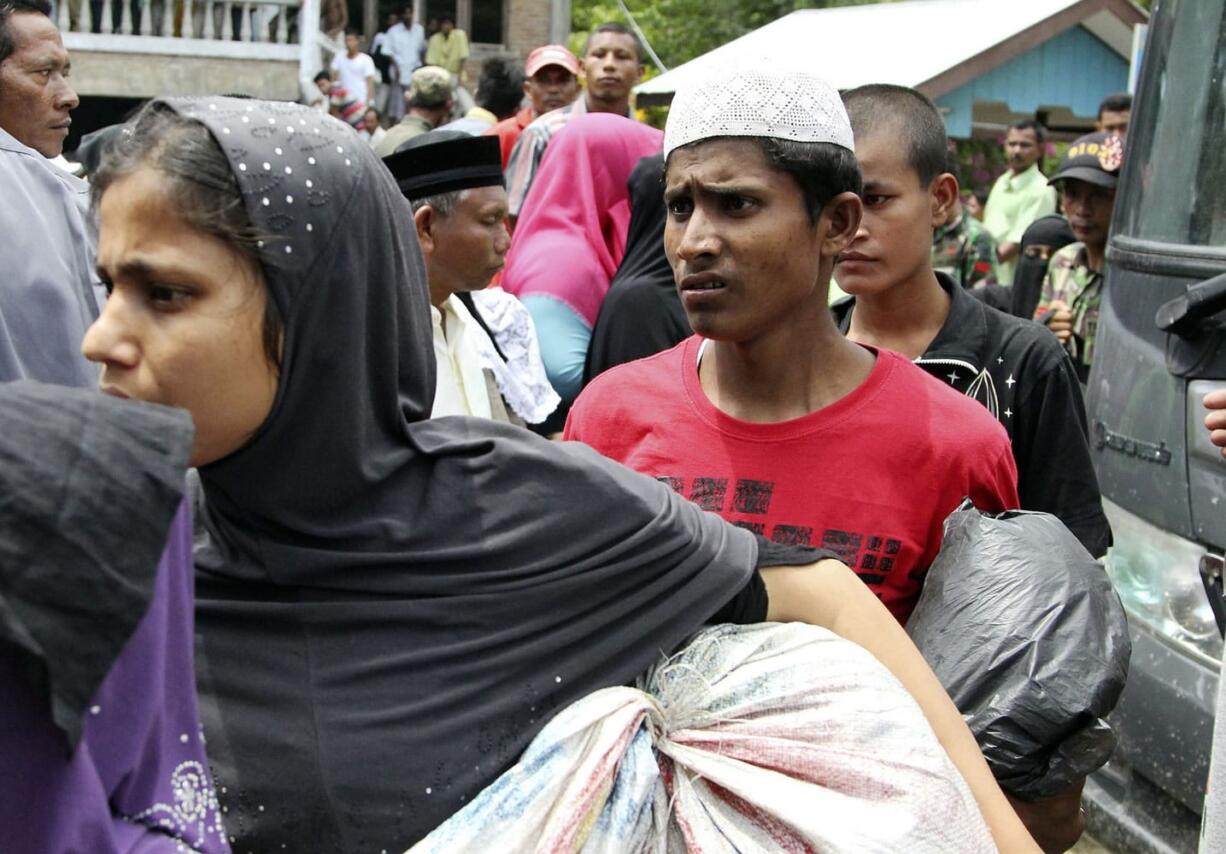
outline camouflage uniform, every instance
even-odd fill
[[[963,212],[956,221],[935,230],[932,252],[932,263],[934,270],[945,273],[965,289],[980,286],[995,279],[996,241],[978,220]]]
[[[1069,306],[1072,316],[1072,336],[1065,345],[1078,367],[1080,375],[1084,376],[1092,362],[1102,294],[1104,275],[1089,268],[1084,243],[1076,242],[1064,247],[1052,255],[1043,284],[1039,303],[1035,315],[1036,319],[1050,311],[1050,304],[1055,301],[1062,301]]]

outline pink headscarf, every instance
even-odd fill
[[[627,180],[640,158],[660,152],[663,135],[660,131],[614,114],[590,113],[575,117],[551,139],[518,220],[502,279],[502,288],[518,297],[542,293],[562,301],[592,326],[624,253],[631,210]]]

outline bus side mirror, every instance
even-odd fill
[[[1205,281],[1189,287],[1186,293],[1160,306],[1154,319],[1160,330],[1186,338],[1193,337],[1201,331],[1201,325],[1204,320],[1226,309],[1226,274],[1221,274]]]

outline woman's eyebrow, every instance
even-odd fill
[[[167,263],[154,263],[147,259],[137,257],[124,260],[113,269],[100,262],[96,263],[96,270],[100,277],[108,278],[112,275],[126,278],[143,279],[149,279],[163,277],[184,277],[195,278],[195,274],[190,270]]]
[[[153,267],[143,260],[136,259],[125,261],[117,266],[114,275],[137,278],[147,278],[153,271]],[[97,262],[96,271],[101,278],[111,278],[111,271],[101,262]]]

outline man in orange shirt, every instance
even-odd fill
[[[575,100],[580,91],[578,81],[579,61],[568,49],[560,45],[546,45],[537,48],[529,54],[525,66],[524,92],[531,103],[513,116],[497,123],[486,133],[499,136],[502,164],[505,170],[515,144],[525,127],[542,114],[566,106]]]

